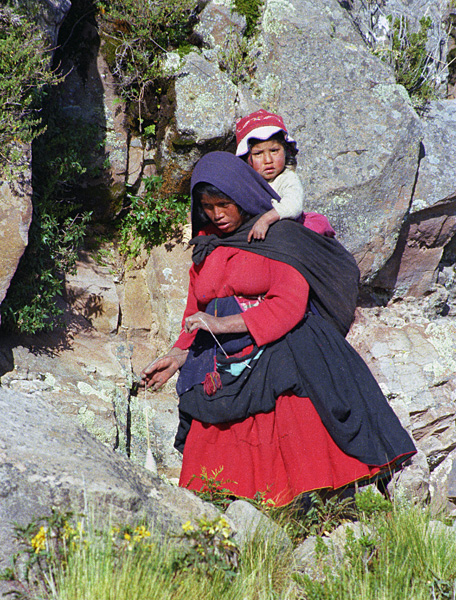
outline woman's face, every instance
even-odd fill
[[[244,222],[244,218],[241,214],[237,205],[231,200],[222,197],[210,196],[206,194],[202,194],[201,201],[201,205],[205,213],[212,223],[223,233],[230,233],[236,231],[240,225]]]

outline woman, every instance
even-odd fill
[[[265,240],[248,240],[248,234],[256,218],[271,208],[271,197],[277,197],[264,179],[240,159],[226,152],[213,152],[199,160],[192,177],[192,226],[195,237],[188,298],[181,335],[170,352],[143,369],[142,382],[154,391],[180,369],[178,384],[180,421],[175,446],[184,453],[180,484],[198,491],[202,486],[201,473],[215,474],[235,496],[252,498],[259,494],[279,506],[289,503],[299,494],[318,489],[335,489],[391,471],[415,452],[414,445],[394,414],[362,359],[344,339],[353,317],[357,295],[358,269],[352,257],[335,239],[319,235],[297,223],[285,220],[273,224]]]

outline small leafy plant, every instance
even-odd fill
[[[61,77],[49,69],[50,54],[46,42],[36,26],[25,17],[6,7],[0,7],[0,71],[2,75],[0,81],[0,177],[4,174],[11,176],[23,150],[21,145],[30,142],[44,131],[40,110],[47,89],[61,81]]]
[[[246,31],[245,33],[246,37],[251,37],[256,32],[261,15],[264,4],[264,0],[234,0],[234,7],[237,12],[245,16],[247,25]]]
[[[48,573],[50,567],[65,566],[71,553],[84,538],[85,534],[81,518],[74,527],[71,523],[76,516],[72,511],[60,512],[53,508],[50,516],[37,519],[24,526],[15,525],[15,536],[21,549],[12,557],[12,567],[5,570],[2,574],[2,579],[18,582],[24,588],[24,593],[17,593],[18,597],[28,598],[28,594],[38,590],[42,592],[49,589],[49,580]]]
[[[233,501],[233,492],[225,485],[231,483],[237,483],[227,479],[219,479],[219,477],[223,471],[223,466],[222,466],[208,474],[206,467],[202,467],[200,475],[195,475],[191,478],[190,483],[196,479],[200,479],[202,483],[200,490],[196,492],[198,496],[204,500],[209,502],[222,509],[226,509],[229,504]]]
[[[148,249],[166,242],[171,238],[180,234],[182,226],[187,220],[190,202],[189,196],[179,197],[175,195],[166,196],[161,194],[162,180],[161,176],[153,176],[144,179],[145,191],[143,197],[129,195],[130,206],[128,214],[123,218],[120,227],[120,251],[130,257],[138,256],[142,247]]]
[[[391,29],[389,38],[390,42],[389,47],[379,48],[375,52],[380,58],[391,65],[394,69],[397,82],[406,88],[415,106],[420,107],[435,96],[435,80],[431,71],[432,59],[426,48],[428,37],[428,32],[432,24],[432,20],[429,16],[420,18],[420,29],[416,32],[411,31],[409,21],[405,16],[394,18],[390,15],[388,18]]]
[[[249,83],[255,71],[255,61],[251,51],[252,44],[248,38],[232,34],[227,37],[223,46],[218,53],[218,58],[220,69],[228,74],[230,78],[235,85],[242,83]]]
[[[189,521],[185,522],[182,526],[184,537],[190,544],[190,548],[182,554],[176,558],[174,565],[177,570],[191,571],[199,576],[210,580],[220,573],[227,579],[232,579],[238,571],[239,561],[239,550],[232,538],[232,531],[225,517],[221,516],[211,520],[203,518],[198,520],[196,526]]]
[[[188,38],[191,32],[195,13],[195,4],[193,0],[169,0],[165,2],[143,2],[139,0],[102,0],[97,3],[99,13],[98,18],[101,31],[101,36],[104,41],[104,52],[112,71],[117,79],[120,94],[126,100],[139,124],[140,132],[143,128],[143,122],[150,119],[159,106],[158,90],[165,75],[163,60],[168,51],[187,52],[189,47]]]
[[[367,487],[367,488],[355,496],[355,502],[358,510],[364,518],[372,516],[376,514],[387,513],[391,512],[393,508],[392,502],[379,493],[374,491],[373,487]]]
[[[339,498],[335,495],[326,499],[316,492],[311,492],[302,501],[272,512],[273,518],[279,522],[284,522],[284,527],[290,537],[296,542],[301,541],[309,536],[314,535],[320,536],[329,534],[341,524],[355,518],[355,511],[352,498]]]

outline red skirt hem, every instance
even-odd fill
[[[228,495],[240,498],[259,498],[279,506],[285,506],[302,494],[323,489],[336,490],[358,482],[367,482],[383,473],[394,472],[396,462],[401,462],[405,457],[398,457],[383,466],[367,465],[343,452],[334,442],[324,426],[310,399],[286,394],[277,398],[275,411],[257,414],[242,421],[214,425],[193,421],[185,445],[179,485],[195,491],[203,491],[208,477],[216,481],[216,485]]]

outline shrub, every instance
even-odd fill
[[[130,205],[128,214],[123,218],[120,228],[120,235],[121,239],[120,248],[121,252],[132,257],[137,256],[140,252],[142,247],[148,249],[164,243],[181,232],[181,227],[187,220],[190,201],[189,197],[165,196],[161,194],[162,179],[160,175],[144,178],[145,192],[142,197],[129,195]]]
[[[190,548],[179,554],[174,561],[174,568],[183,571],[192,571],[199,577],[211,580],[217,575],[222,574],[226,580],[233,579],[238,569],[239,550],[232,538],[232,530],[225,517],[221,516],[211,520],[204,518],[199,519],[196,526],[189,521],[182,525],[185,538],[190,542]]]
[[[159,102],[156,91],[164,74],[162,59],[165,53],[171,50],[185,52],[189,47],[188,38],[191,33],[195,7],[195,0],[173,0],[153,2],[143,2],[139,0],[108,0],[98,2],[101,34],[105,41],[105,53],[112,71],[117,78],[120,93],[124,99],[132,105],[139,121],[139,128],[142,132],[144,114],[148,115],[156,109]]]
[[[420,28],[418,32],[412,32],[407,18],[402,16],[394,19],[390,15],[388,19],[391,27],[390,36],[390,47],[376,50],[375,54],[394,68],[397,82],[406,88],[415,106],[420,107],[435,96],[435,81],[430,73],[432,59],[426,48],[428,37],[428,31],[432,24],[431,17],[421,17],[420,22]]]
[[[23,16],[18,15],[8,8],[0,8],[0,71],[3,75],[0,79],[0,175],[11,172],[17,159],[20,145],[24,143],[29,143],[44,130],[40,113],[41,103],[48,87],[61,81],[59,76],[49,70],[50,53],[45,41],[35,25],[30,22]]]
[[[261,15],[264,4],[264,0],[234,0],[234,6],[235,10],[246,18],[247,26],[245,35],[250,38],[256,31]]]
[[[91,217],[91,212],[81,212],[82,206],[75,201],[74,189],[84,174],[93,167],[93,155],[85,149],[93,145],[95,131],[81,121],[63,117],[53,104],[49,109],[50,116],[47,121],[47,131],[35,141],[33,155],[33,217],[29,232],[28,244],[10,285],[7,296],[1,306],[3,328],[9,331],[32,334],[53,329],[58,323],[63,311],[56,303],[56,297],[62,293],[64,285],[64,274],[74,272],[78,250],[82,243]]]

